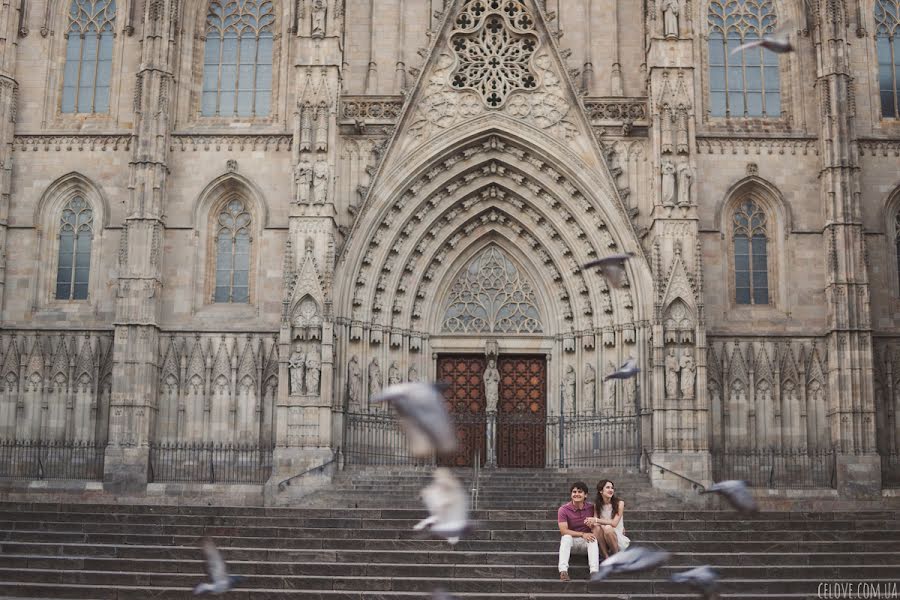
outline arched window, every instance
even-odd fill
[[[711,0],[708,11],[709,35],[708,39],[709,67],[710,112],[712,116],[727,117],[767,117],[780,116],[781,110],[779,64],[778,55],[760,48],[748,49],[733,55],[729,54],[733,49],[746,42],[774,32],[776,28],[776,17],[773,0]]]
[[[735,300],[737,304],[769,304],[766,215],[753,200],[745,200],[739,204],[733,216],[734,267],[735,275]]]
[[[895,237],[894,241],[895,245],[895,252],[897,260],[896,266],[898,275],[898,281],[900,281],[900,210],[895,214],[894,221],[894,225]],[[897,291],[900,293],[900,290]]]
[[[879,87],[881,103],[882,116],[888,118],[900,118],[900,0],[876,0],[875,7],[876,41],[879,72]]]
[[[69,12],[69,22],[66,34],[66,54],[61,109],[63,113],[105,113],[109,111],[110,86],[116,5],[115,0],[72,0]]]
[[[56,300],[87,300],[90,268],[91,249],[93,236],[93,209],[81,196],[75,196],[64,207],[60,221],[56,291]]]
[[[269,116],[271,101],[274,9],[272,0],[211,0],[207,20],[201,111],[202,116],[245,117]]]
[[[251,216],[242,200],[233,198],[218,215],[217,220],[215,241],[216,245],[216,281],[214,295],[214,303],[249,303],[249,279],[251,243]]]

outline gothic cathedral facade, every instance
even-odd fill
[[[0,361],[0,439],[83,441],[105,444],[105,482],[114,490],[146,485],[150,448],[161,443],[225,443],[274,448],[276,480],[350,452],[349,426],[364,428],[371,395],[389,384],[411,380],[458,380],[451,397],[454,412],[634,419],[641,452],[677,474],[708,482],[711,456],[726,450],[834,451],[838,489],[866,494],[881,487],[883,457],[898,455],[900,427],[900,0],[21,0],[0,7]],[[584,263],[615,253],[631,253],[625,286],[613,287]],[[785,30],[796,51],[778,55],[758,48],[732,53],[739,44]],[[609,383],[602,378],[631,356],[642,369],[635,379]],[[523,455],[498,447],[492,459],[513,466]],[[543,465],[555,446],[542,437],[535,464]]]

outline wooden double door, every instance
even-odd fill
[[[483,375],[487,366],[486,357],[478,355],[439,355],[437,367],[437,380],[448,385],[444,393],[451,416],[455,422],[459,444],[457,454],[441,457],[440,464],[447,466],[472,466],[476,452],[482,465],[489,454],[488,444],[492,444],[498,467],[541,468],[545,464],[547,387],[546,378],[546,358],[541,355],[500,355],[496,364],[499,372],[498,398],[492,440],[487,438],[490,431]]]

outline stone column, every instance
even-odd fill
[[[173,64],[177,57],[178,0],[159,0],[145,4],[140,66],[136,79],[134,118],[135,126],[126,214],[120,247],[114,339],[113,387],[111,400],[109,441],[105,461],[105,487],[114,492],[140,491],[146,487],[148,474],[149,443],[153,440],[158,398],[158,378],[159,314],[161,283],[161,251],[165,229],[163,220],[167,189],[170,100],[174,95]]]
[[[830,332],[827,336],[828,352],[828,414],[833,446],[837,451],[837,485],[839,493],[855,496],[878,494],[881,484],[880,461],[876,448],[869,282],[864,258],[865,247],[860,194],[858,141],[855,126],[855,104],[850,47],[852,36],[843,9],[833,10],[832,3],[822,3],[815,13],[813,38],[817,57],[816,89],[818,93],[820,116],[820,192],[826,215],[823,233],[827,247],[826,296]]]
[[[0,311],[4,306],[4,295],[7,255],[6,248],[13,160],[12,154],[17,106],[18,84],[15,78],[15,70],[17,50],[18,24],[17,12],[12,3],[6,2],[0,6],[0,61]]]

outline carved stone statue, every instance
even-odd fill
[[[683,162],[678,168],[678,206],[691,206],[691,196],[690,192],[693,178],[693,171],[689,164]]]
[[[388,376],[388,385],[394,385],[399,384],[401,380],[400,375],[399,369],[396,361],[392,361],[389,367]]]
[[[685,348],[680,360],[681,379],[680,383],[681,387],[681,393],[683,398],[694,398],[695,374],[695,366],[692,348]]]
[[[368,392],[370,398],[378,394],[381,390],[383,381],[382,378],[382,372],[377,358],[373,358],[368,368]]]
[[[576,384],[577,384],[575,370],[570,364],[566,369],[564,380],[563,398],[564,404],[563,409],[565,413],[571,414],[574,413]]]
[[[302,152],[305,151],[309,151],[311,146],[312,130],[313,109],[311,103],[307,102],[303,106],[301,110],[301,126],[299,150]]]
[[[348,364],[348,390],[349,404],[352,406],[360,406],[361,379],[361,371],[358,359],[354,354],[351,358]]]
[[[662,7],[664,30],[664,34],[666,38],[678,38],[679,34],[679,28],[678,21],[679,9],[678,0],[663,0]]]
[[[299,349],[295,349],[289,360],[290,384],[289,389],[291,395],[301,395],[303,391],[305,364],[304,354]]]
[[[419,382],[419,375],[417,370],[415,366],[410,366],[408,372],[408,382]]]
[[[671,154],[673,151],[673,116],[670,107],[665,104],[661,111],[660,116],[661,144],[661,154]]]
[[[318,204],[323,204],[327,202],[328,182],[330,172],[330,168],[327,161],[321,160],[316,162],[314,169],[314,180],[313,184],[314,198],[314,202]]]
[[[636,397],[636,378],[632,377],[623,381],[624,392],[623,411],[624,414],[635,414],[637,398]]]
[[[319,393],[320,371],[320,364],[318,359],[311,352],[305,363],[306,370],[305,379],[307,395],[315,395]]]
[[[313,167],[311,163],[307,161],[302,161],[295,166],[294,174],[297,187],[297,202],[301,204],[305,204],[309,202],[309,198]]]
[[[602,412],[604,415],[608,415],[612,413],[616,404],[617,379],[609,379],[606,384],[606,393],[602,403]],[[607,361],[606,373],[613,373],[617,367],[612,361]]]
[[[676,199],[676,169],[674,165],[671,161],[667,160],[662,164],[662,202],[664,206],[674,206]]]
[[[487,405],[486,412],[496,412],[499,396],[499,386],[500,376],[494,359],[490,359],[483,375],[483,379],[485,387],[485,396]]]
[[[583,391],[584,389],[582,403],[586,411],[589,407],[596,409],[595,401],[596,399],[596,372],[592,365],[589,362],[585,367],[583,379]]]
[[[674,348],[670,348],[665,359],[665,383],[666,397],[672,399],[677,398],[679,380],[678,382],[679,361]]]
[[[323,100],[319,105],[316,116],[316,151],[327,151],[328,133],[328,108],[325,102]]]
[[[689,154],[688,113],[687,108],[683,105],[679,105],[677,115],[677,119],[676,150],[678,154]]]
[[[325,21],[327,4],[326,0],[314,0],[312,7],[312,18],[311,37],[324,37],[325,33]]]

